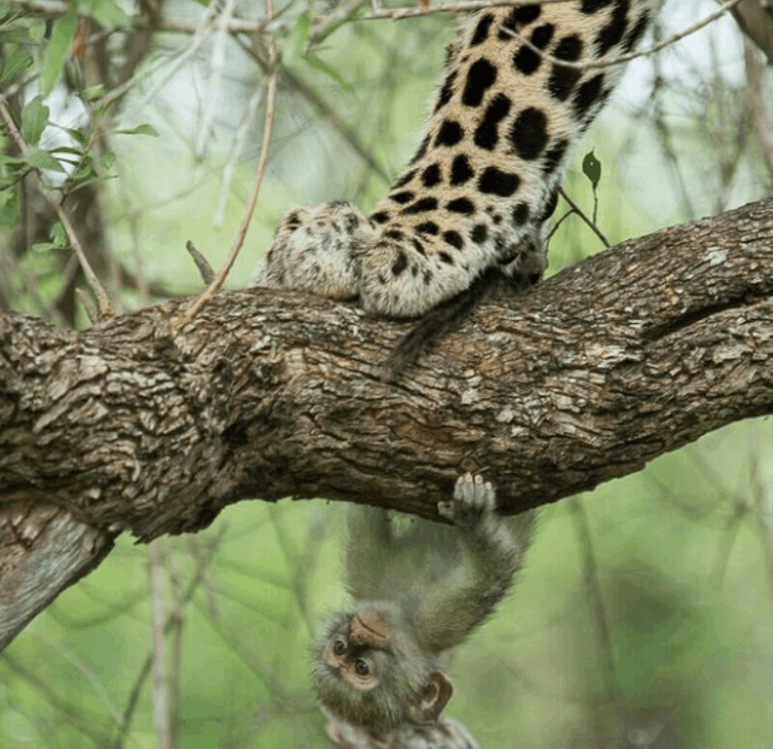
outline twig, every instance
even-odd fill
[[[581,217],[608,249],[611,245],[605,236],[597,226],[594,221],[590,220],[583,211],[564,190],[563,187],[559,187],[559,193],[564,200],[572,207],[573,211]]]
[[[212,283],[215,277],[215,273],[204,255],[200,253],[191,240],[188,240],[185,245],[187,250],[191,256],[199,271],[204,283],[208,285]]]
[[[55,199],[48,190],[42,190],[47,199],[55,210],[60,221],[77,256],[87,281],[94,292],[97,299],[99,318],[113,317],[114,312],[107,293],[90,265],[80,242],[66,214],[63,209],[60,201]],[[0,113],[16,146],[22,154],[28,150],[27,146],[12,117],[3,99],[0,97]],[[36,168],[36,172],[43,180],[40,171]]]

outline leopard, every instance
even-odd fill
[[[486,290],[501,284],[520,291],[541,281],[547,267],[545,228],[557,205],[561,181],[572,152],[614,90],[625,69],[625,60],[614,60],[634,51],[662,0],[571,0],[483,8],[461,17],[456,40],[447,46],[445,68],[419,148],[386,195],[367,216],[348,200],[337,200],[315,207],[292,208],[282,216],[271,246],[257,267],[251,286],[307,291],[341,301],[354,301],[367,312],[394,318],[424,318],[404,341],[393,360],[403,367],[486,297]]]

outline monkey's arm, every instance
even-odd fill
[[[415,624],[418,636],[432,651],[440,652],[457,645],[488,616],[510,586],[523,551],[511,533],[510,520],[496,515],[495,493],[491,484],[483,481],[482,477],[466,474],[457,481],[453,501],[439,504],[439,512],[454,521],[466,559],[437,590],[431,591],[417,611]],[[519,535],[525,546],[529,539],[525,529]],[[521,525],[530,524],[530,518],[521,518]]]
[[[347,545],[345,567],[345,580],[348,591],[357,600],[372,600],[377,597],[383,586],[383,581],[389,570],[394,540],[390,520],[386,510],[361,505],[350,507],[347,516]]]

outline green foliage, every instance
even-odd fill
[[[68,4],[64,13],[54,22],[50,40],[45,48],[43,59],[41,85],[44,97],[50,94],[61,74],[75,35],[78,23],[78,5],[75,1]]]

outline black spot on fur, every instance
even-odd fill
[[[485,242],[488,236],[488,227],[484,224],[476,224],[473,229],[471,234],[471,238],[473,242],[477,244],[481,244]]]
[[[487,39],[490,27],[494,19],[493,14],[487,12],[480,20],[477,25],[469,46],[477,46]]]
[[[553,65],[548,82],[548,89],[552,97],[559,101],[564,101],[568,98],[577,82],[581,76],[581,72],[578,70],[559,65]]]
[[[481,58],[472,64],[468,72],[464,90],[462,97],[462,103],[467,106],[474,107],[479,106],[486,91],[495,81],[497,76],[497,70],[487,59]]]
[[[453,257],[445,251],[438,252],[439,259],[443,262],[447,264],[453,265],[454,261]]]
[[[468,198],[458,198],[447,203],[446,208],[450,211],[467,215],[475,214],[475,206]]]
[[[396,193],[389,196],[391,200],[399,204],[403,205],[410,202],[414,199],[415,195],[412,191],[403,191],[402,192]]]
[[[422,280],[425,285],[429,285],[433,277],[433,273],[429,270],[425,270],[423,274]]]
[[[451,185],[455,186],[456,185],[464,184],[474,176],[474,172],[471,166],[468,158],[464,155],[457,155],[452,162],[451,179]]]
[[[391,268],[393,276],[397,277],[407,268],[408,264],[408,259],[406,255],[402,250],[398,254],[396,259]]]
[[[390,229],[385,232],[384,236],[394,240],[401,241],[404,237],[403,232],[397,229]]]
[[[288,215],[285,223],[286,227],[292,231],[296,230],[301,224],[300,216],[298,212],[294,212]]]
[[[449,244],[457,249],[462,249],[464,243],[463,239],[459,233],[452,230],[450,230],[443,233],[443,239]]]
[[[402,187],[412,180],[417,170],[412,170],[407,172],[398,179],[393,186],[392,189],[396,189]]]
[[[524,45],[513,55],[513,65],[516,70],[525,75],[531,75],[539,68],[541,60],[540,55]]]
[[[445,120],[442,124],[436,137],[434,143],[435,146],[446,146],[450,147],[457,144],[463,138],[464,133],[459,123],[451,120]]]
[[[609,5],[613,0],[583,0],[581,7],[581,12],[585,14],[594,14],[599,10]]]
[[[412,215],[437,209],[438,203],[437,199],[433,197],[425,197],[418,200],[413,204],[402,210],[402,214],[407,215]]]
[[[510,173],[504,172],[495,167],[487,167],[481,175],[478,181],[478,188],[482,193],[489,194],[494,194],[503,197],[509,197],[517,190],[520,183],[520,179],[518,175]]]
[[[439,228],[437,224],[431,221],[427,221],[420,224],[415,227],[416,232],[432,235],[437,235],[439,232]]]
[[[513,209],[512,214],[512,221],[515,226],[523,226],[527,221],[530,214],[530,208],[528,204],[522,201],[517,204]]]
[[[498,35],[499,40],[511,40],[515,37],[508,31],[516,31],[520,28],[536,20],[541,15],[541,7],[536,3],[513,8],[505,22],[503,23]]]
[[[519,113],[511,128],[510,139],[519,157],[525,160],[532,160],[538,157],[548,143],[547,118],[543,111],[530,106]]]
[[[432,187],[438,184],[441,180],[441,175],[438,163],[434,163],[426,168],[422,174],[421,178],[422,182],[425,187]]]
[[[616,0],[614,9],[609,23],[600,30],[594,42],[597,56],[602,57],[615,45],[621,41],[627,28],[629,7],[629,0]]]
[[[640,17],[637,22],[629,31],[625,38],[623,46],[624,52],[629,53],[636,45],[646,29],[649,19],[649,14],[646,10]]]
[[[554,212],[558,202],[559,192],[557,187],[551,194],[543,210],[538,219],[538,223],[541,224],[549,218]]]
[[[546,153],[542,168],[544,174],[549,175],[556,169],[564,155],[569,145],[569,141],[565,139],[559,141]]]
[[[426,252],[423,244],[416,238],[412,238],[412,243],[417,252],[423,256],[426,256]]]
[[[452,97],[453,93],[453,86],[458,74],[456,70],[453,70],[446,78],[439,94],[437,103],[434,111],[436,112],[448,103]]]
[[[552,39],[555,29],[554,24],[543,24],[532,31],[530,42],[540,49],[544,49]]]
[[[352,235],[360,225],[360,221],[357,216],[352,214],[348,214],[345,218],[344,223],[344,229],[347,234]]]
[[[558,59],[574,62],[578,60],[582,51],[582,39],[577,35],[573,34],[562,38],[558,43],[552,55]]]
[[[548,83],[548,89],[551,95],[559,101],[565,101],[581,76],[581,71],[579,70],[559,65],[553,65]],[[583,43],[580,37],[576,35],[572,35],[561,38],[553,54],[556,58],[573,62],[577,61],[581,55]]]
[[[596,102],[599,97],[604,78],[604,74],[599,74],[582,83],[576,91],[573,98],[573,105],[577,118],[582,117],[592,105]]]
[[[490,101],[480,125],[476,129],[474,135],[474,141],[476,145],[490,151],[494,150],[498,141],[498,123],[509,113],[511,105],[510,99],[500,92]]]
[[[390,218],[390,214],[384,211],[373,213],[370,217],[371,221],[381,224],[386,223]]]
[[[409,163],[413,164],[423,158],[427,151],[429,146],[430,138],[429,134],[427,134],[420,145],[419,148]]]

